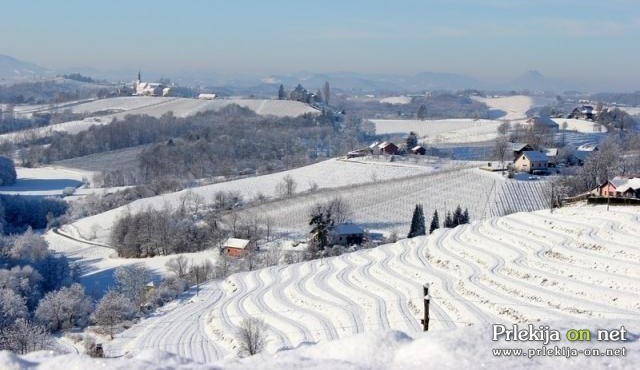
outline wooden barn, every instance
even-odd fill
[[[378,145],[378,149],[380,150],[380,154],[387,154],[392,155],[397,153],[399,148],[393,142],[385,141]]]
[[[236,257],[242,257],[246,255],[248,251],[247,249],[249,245],[250,241],[245,239],[234,238],[230,238],[225,241],[223,248],[223,252],[229,256]]]

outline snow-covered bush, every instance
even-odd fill
[[[48,293],[40,302],[35,312],[35,316],[37,320],[50,329],[54,331],[61,329],[70,328],[74,326],[84,326],[88,323],[88,319],[93,309],[93,304],[90,298],[85,295],[84,289],[81,285],[76,283],[60,290]]]
[[[120,293],[113,291],[108,291],[98,303],[92,317],[92,321],[96,324],[104,327],[111,336],[113,336],[115,326],[121,322],[133,319],[138,311],[136,306],[127,297]]]

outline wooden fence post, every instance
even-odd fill
[[[423,285],[424,305],[424,317],[421,321],[423,325],[423,331],[428,331],[429,327],[429,306],[430,302],[429,289],[429,285],[430,284],[426,283]]]

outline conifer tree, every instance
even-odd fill
[[[446,216],[445,220],[444,225],[445,228],[449,228],[454,227],[453,223],[453,219],[451,214],[448,210]]]
[[[411,222],[411,226],[410,231],[407,238],[410,238],[421,235],[426,235],[426,231],[424,215],[422,205],[417,204],[414,211]]]
[[[460,205],[458,205],[455,210],[453,216],[453,223],[452,227],[454,227],[464,223],[463,220],[463,213]]]
[[[466,207],[465,209],[462,216],[463,216],[463,222],[464,224],[468,224],[470,221],[468,210]]]
[[[430,235],[432,232],[440,227],[439,220],[439,218],[437,210],[435,210],[431,221],[429,232]]]

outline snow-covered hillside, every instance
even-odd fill
[[[26,130],[0,135],[0,141],[20,141],[24,137],[46,137],[55,132],[62,132],[75,133],[86,130],[93,125],[103,125],[111,123],[113,119],[121,119],[130,114],[139,115],[147,115],[159,117],[166,113],[170,112],[179,117],[186,117],[201,112],[221,109],[226,106],[233,104],[248,108],[260,115],[271,115],[281,117],[294,117],[309,113],[319,113],[316,109],[302,102],[284,100],[248,99],[231,99],[205,100],[182,98],[148,97],[142,96],[138,97],[123,97],[104,99],[64,107],[76,113],[85,113],[91,116],[82,120],[65,122],[35,129]],[[94,116],[94,113],[116,111],[118,113]]]
[[[522,120],[527,118],[526,112],[532,108],[537,106],[541,106],[549,103],[553,99],[537,96],[513,95],[515,96],[495,97],[486,98],[484,97],[472,97],[472,99],[485,104],[494,111],[493,116],[502,120]]]
[[[377,181],[403,178],[431,172],[450,165],[448,161],[442,162],[436,162],[431,166],[416,166],[383,162],[374,163],[335,159],[334,159],[295,169],[277,173],[192,188],[178,192],[137,200],[125,206],[97,215],[78,220],[70,226],[64,226],[65,231],[72,233],[79,232],[78,236],[88,239],[92,229],[98,229],[97,237],[102,240],[107,241],[112,223],[124,212],[133,212],[151,207],[161,207],[166,204],[175,207],[179,204],[180,199],[186,192],[190,191],[203,196],[206,202],[211,202],[215,193],[219,191],[239,191],[246,200],[254,199],[259,193],[270,198],[276,194],[276,188],[285,176],[291,176],[297,184],[296,192],[304,192],[316,186],[320,188],[332,188],[359,184]]]
[[[207,284],[202,294],[181,305],[177,304],[121,334],[107,348],[110,355],[136,354],[145,349],[159,349],[207,363],[237,353],[237,344],[234,334],[243,318],[252,317],[263,318],[268,326],[268,352],[365,333],[398,330],[414,335],[420,332],[419,320],[422,315],[422,284],[430,283],[431,307],[430,329],[437,335],[453,335],[460,341],[465,334],[451,334],[449,329],[470,326],[482,328],[495,323],[530,323],[579,321],[581,326],[596,329],[598,320],[610,319],[618,326],[637,320],[640,307],[640,226],[640,209],[633,207],[614,207],[608,212],[604,206],[581,206],[512,215],[436,232],[430,236],[410,239],[368,250],[287,266],[278,266],[232,275],[224,281]],[[473,356],[448,349],[435,362],[462,364],[475,360]],[[487,331],[471,348],[491,346]],[[415,365],[429,358],[421,355]]]
[[[497,129],[501,122],[493,120],[456,119],[434,120],[391,120],[375,119],[371,121],[375,124],[376,130],[376,134],[381,135],[395,135],[394,134],[406,136],[410,131],[416,132],[420,142],[428,144],[441,144],[464,143],[482,142],[495,139],[497,135]]]
[[[549,187],[549,183],[545,181],[526,181],[508,180],[498,174],[467,167],[444,169],[439,171],[391,181],[370,183],[326,190],[270,202],[239,211],[237,215],[250,219],[252,215],[260,215],[272,219],[274,229],[303,236],[309,231],[308,220],[309,211],[316,204],[330,201],[339,196],[351,211],[349,218],[370,231],[389,233],[395,230],[402,235],[408,231],[412,213],[416,204],[422,204],[425,210],[426,216],[429,220],[434,210],[438,210],[442,220],[447,211],[453,211],[457,205],[467,208],[473,221],[514,212],[539,210],[548,206],[546,191]]]
[[[578,350],[591,349],[626,348],[626,356],[591,356],[579,355],[568,359],[561,356],[535,356],[528,358],[529,351],[539,350],[542,346],[539,342],[491,342],[491,327],[483,326],[447,331],[408,334],[397,331],[380,331],[315,345],[306,345],[294,350],[280,352],[275,355],[261,354],[243,359],[227,359],[204,364],[169,353],[151,349],[142,349],[128,356],[114,359],[93,359],[77,354],[57,355],[52,353],[40,352],[19,356],[0,351],[0,367],[10,370],[17,369],[78,370],[105,368],[120,370],[188,369],[193,370],[216,369],[330,369],[335,370],[350,369],[374,369],[407,370],[431,368],[444,369],[469,369],[482,368],[495,369],[550,368],[575,369],[603,368],[618,369],[633,369],[640,360],[640,324],[636,321],[631,322],[625,321],[629,342],[569,342],[565,339],[559,343],[563,346],[570,346]],[[619,329],[621,322],[609,320],[590,322],[549,322],[551,328],[564,333],[576,327]],[[525,356],[493,356],[493,350],[500,348],[523,349]]]
[[[83,181],[89,181],[93,175],[92,172],[56,166],[46,166],[48,167],[30,168],[26,168],[20,167],[16,168],[17,180],[14,185],[0,187],[0,193],[7,194],[36,195],[42,196],[57,195],[61,195],[66,187],[70,187],[75,188],[82,185]]]

